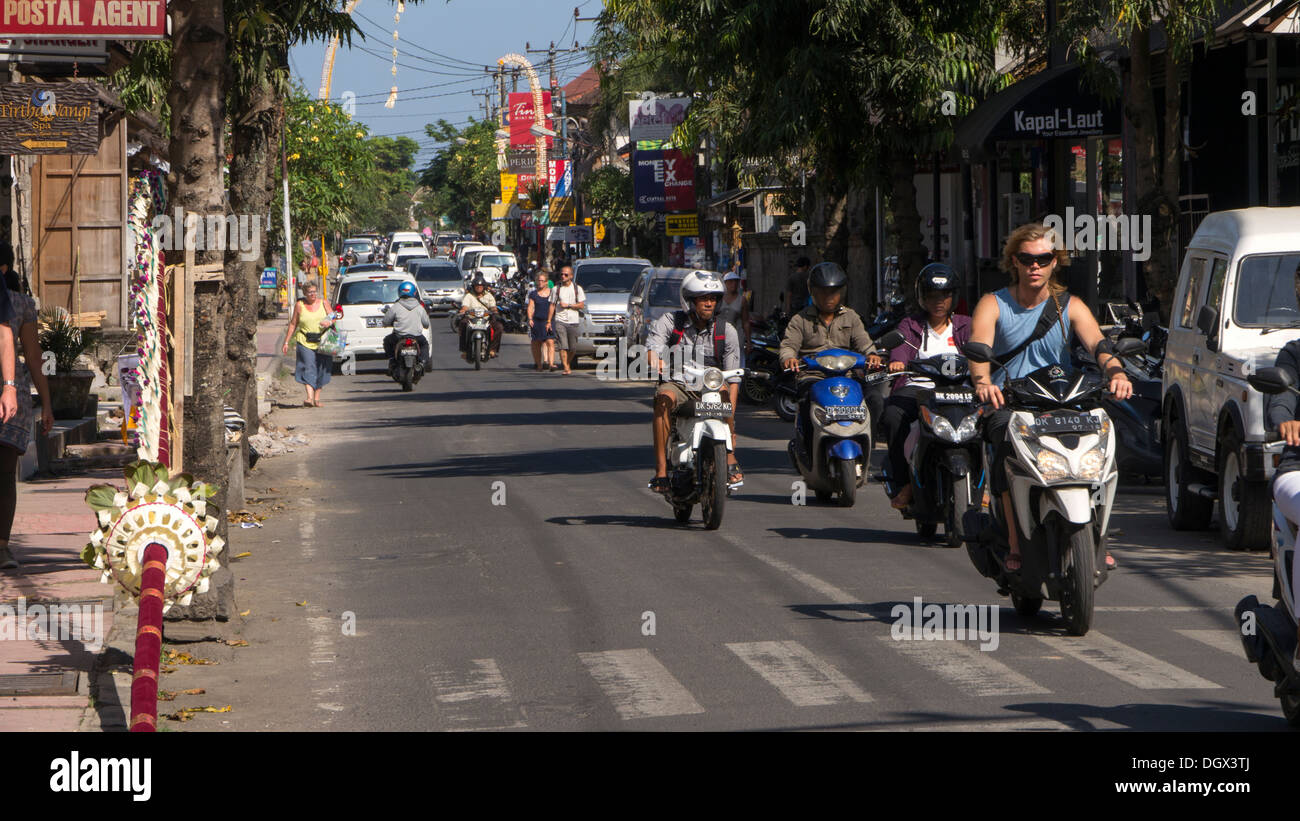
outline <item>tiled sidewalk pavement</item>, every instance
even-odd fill
[[[99,649],[95,639],[80,640],[88,633],[102,641],[111,628],[113,616],[113,586],[99,583],[99,572],[84,565],[79,555],[95,525],[95,517],[83,501],[87,487],[99,483],[125,485],[120,470],[104,469],[81,476],[20,482],[11,548],[21,566],[17,570],[0,571],[0,604],[16,611],[0,610],[0,619],[7,618],[17,627],[11,639],[0,620],[0,715],[0,731],[75,731],[87,706],[89,675]],[[79,638],[27,640],[23,624],[15,617],[21,599],[31,622],[33,609],[53,603],[90,605],[94,608],[83,626],[75,618],[71,635]],[[48,674],[49,683],[65,685],[55,694],[12,695],[14,689],[31,686],[32,680],[11,677]],[[74,690],[65,686],[73,683],[72,672],[78,673]]]

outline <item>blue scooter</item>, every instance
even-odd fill
[[[834,496],[842,507],[853,507],[857,490],[867,479],[873,443],[872,434],[873,422],[861,381],[847,376],[850,371],[865,368],[866,356],[843,349],[830,349],[802,358],[805,368],[824,374],[825,378],[811,385],[807,399],[808,414],[800,413],[796,420],[795,434],[788,447],[792,465],[820,501],[827,501]],[[901,333],[892,332],[876,344],[882,351],[902,343]]]

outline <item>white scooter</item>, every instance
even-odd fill
[[[1254,594],[1243,598],[1234,609],[1247,660],[1256,664],[1263,678],[1274,682],[1274,696],[1279,698],[1284,716],[1290,726],[1300,728],[1300,676],[1295,665],[1297,642],[1297,620],[1294,585],[1295,551],[1297,524],[1286,519],[1275,504],[1272,509],[1274,569],[1273,594],[1276,604],[1272,606],[1261,604]],[[1290,391],[1299,393],[1288,372],[1272,367],[1260,369],[1248,378],[1250,385],[1266,395]]]
[[[666,447],[670,488],[665,495],[673,509],[677,523],[689,521],[695,503],[699,501],[706,529],[717,529],[721,523],[726,498],[729,492],[727,454],[734,449],[728,421],[734,410],[732,403],[723,399],[721,392],[728,379],[745,376],[745,369],[724,370],[687,363],[682,368],[682,379],[674,380],[688,389],[700,392],[700,400],[684,403],[675,415]]]

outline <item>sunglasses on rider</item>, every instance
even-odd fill
[[[1039,267],[1047,267],[1055,259],[1056,255],[1053,251],[1036,255],[1024,252],[1017,252],[1014,257],[1022,264],[1027,267],[1036,262]]]

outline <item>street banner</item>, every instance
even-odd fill
[[[520,213],[520,226],[521,230],[526,230],[535,227],[535,218],[533,212],[525,210]]]
[[[549,222],[554,225],[570,225],[576,221],[576,200],[573,196],[553,197],[549,202]]]
[[[566,237],[566,228],[562,226],[547,226],[545,233],[545,241],[564,241]]]
[[[699,236],[699,222],[697,212],[689,214],[669,214],[665,216],[666,234],[670,236]]]
[[[166,0],[3,0],[0,4],[0,34],[11,36],[126,40],[149,39],[166,39]]]
[[[62,39],[8,38],[0,38],[0,62],[47,63],[64,63],[75,62],[88,65],[107,64],[107,41],[102,39]]]
[[[633,162],[633,175],[635,211],[694,211],[697,206],[694,184],[694,157],[677,150],[635,152]]]
[[[511,204],[506,202],[492,204],[491,209],[491,217],[493,221],[499,221],[508,219]]]
[[[259,286],[260,289],[273,290],[278,286],[278,272],[277,268],[271,267],[267,267],[263,269],[260,279]]]
[[[571,193],[572,181],[572,169],[566,160],[560,159],[558,160],[548,160],[548,178],[551,183],[550,196],[555,197],[565,197]]]
[[[566,242],[571,243],[591,243],[593,240],[593,232],[591,228],[586,226],[572,226],[567,228],[566,233]]]
[[[514,202],[516,198],[519,184],[518,175],[507,173],[501,173],[500,178],[501,201],[508,204]]]
[[[687,110],[691,102],[690,98],[665,97],[629,101],[629,118],[631,141],[650,140],[670,140],[674,128],[684,121]]]
[[[0,154],[62,154],[91,155],[98,153],[100,137],[99,107],[95,85],[86,83],[34,84],[17,83],[0,85]]]
[[[535,145],[525,149],[509,149],[506,153],[506,172],[511,174],[534,173],[536,168],[536,154]]]
[[[531,126],[540,119],[535,116],[532,92],[514,92],[509,94],[509,117],[510,147],[515,148],[535,147],[536,137],[530,133]],[[539,122],[545,127],[549,121],[544,116],[551,114],[550,91],[542,91],[543,111]],[[551,149],[554,138],[546,137],[546,148]]]

